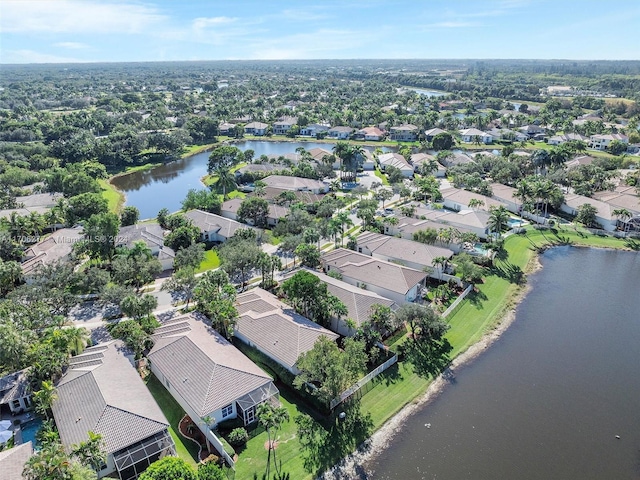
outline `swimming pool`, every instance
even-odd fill
[[[514,218],[512,217],[507,221],[508,225],[509,230],[510,229],[520,227],[525,225],[529,222],[527,222],[518,218]]]
[[[35,449],[36,443],[36,434],[40,429],[42,425],[42,419],[34,419],[22,424],[21,427],[22,443],[26,443],[31,441]]]

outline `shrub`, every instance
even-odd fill
[[[228,442],[233,446],[240,446],[244,444],[248,441],[248,434],[245,428],[234,428],[228,436]]]

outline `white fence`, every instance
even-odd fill
[[[234,467],[235,463],[233,459],[225,450],[223,444],[213,432],[207,428],[205,434],[209,441],[218,452],[226,461],[228,465],[232,468]]]
[[[446,319],[446,318],[457,310],[457,308],[466,297],[473,289],[473,285],[469,285],[455,301],[443,312],[442,317]]]
[[[348,389],[341,393],[339,397],[332,399],[330,403],[330,409],[333,410],[336,406],[340,404],[350,397],[370,381],[378,375],[396,363],[397,363],[398,359],[397,355],[395,355],[376,368]]]

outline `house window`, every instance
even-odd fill
[[[222,418],[225,418],[233,414],[233,408],[232,404],[230,404],[222,408]]]
[[[18,409],[22,406],[21,405],[19,400],[13,400],[12,402],[12,406],[14,409]]]

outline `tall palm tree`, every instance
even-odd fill
[[[267,478],[269,479],[271,459],[271,450],[273,450],[274,463],[276,468],[276,472],[278,472],[278,464],[276,458],[275,440],[272,440],[272,432],[275,433],[281,427],[283,423],[289,420],[289,414],[285,407],[275,407],[271,404],[267,402],[263,402],[257,406],[257,413],[260,424],[264,427],[267,432],[268,438],[268,457],[266,470],[267,474]]]
[[[56,389],[51,381],[45,381],[42,382],[40,390],[34,392],[33,397],[36,412],[45,416],[48,421],[49,418],[49,412],[53,403],[57,397]]]
[[[102,435],[89,431],[88,434],[88,440],[83,441],[76,445],[72,445],[72,455],[76,457],[84,465],[88,466],[96,472],[100,471],[101,467],[106,461],[106,453],[104,449],[104,444]]]
[[[65,338],[68,343],[68,348],[70,353],[74,355],[78,355],[85,349],[86,343],[89,338],[89,333],[86,328],[80,327],[68,327],[63,329]]]
[[[488,225],[492,232],[496,232],[496,238],[499,238],[503,229],[507,227],[510,216],[508,210],[502,205],[496,208],[491,208],[491,213],[488,221]]]
[[[217,177],[213,185],[218,189],[223,191],[223,198],[225,201],[228,197],[228,192],[232,191],[237,188],[237,185],[234,173],[233,173],[229,167],[225,166],[219,166],[214,173]]]
[[[339,226],[340,231],[340,235],[341,247],[343,244],[344,231],[345,227],[353,226],[353,222],[346,211],[342,211],[337,213],[334,217],[334,219]]]

